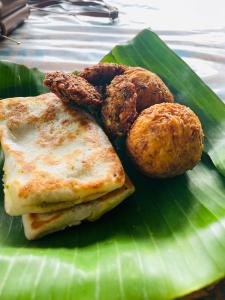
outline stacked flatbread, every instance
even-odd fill
[[[102,130],[89,114],[77,108],[70,108],[53,94],[50,93],[35,97],[5,99],[0,101],[0,131],[1,145],[5,156],[4,169],[4,179],[5,207],[7,213],[13,216],[22,215],[25,234],[28,239],[34,239],[69,226],[79,224],[83,220],[95,220],[103,214],[114,207],[127,197],[134,192],[134,187],[125,174],[119,159],[108,139]]]

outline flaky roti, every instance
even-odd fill
[[[35,97],[4,99],[0,103],[0,131],[1,145],[5,156],[4,169],[5,210],[9,215],[19,215],[29,213],[39,213],[50,212],[73,206],[80,203],[93,200],[123,186],[125,179],[123,168],[118,157],[108,139],[101,128],[97,124],[90,115],[77,108],[69,108],[53,94],[49,93]]]
[[[130,195],[134,192],[134,186],[127,177],[125,183],[122,187],[107,194],[94,201],[91,201],[83,204],[79,204],[67,209],[66,209],[52,213],[42,214],[27,214],[22,216],[25,234],[26,238],[30,240],[36,239],[53,232],[57,231],[62,230],[67,226],[78,225],[84,220],[94,221],[102,216],[103,214],[112,209]]]

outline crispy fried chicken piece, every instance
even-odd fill
[[[110,63],[100,63],[86,68],[81,72],[80,72],[79,76],[86,79],[88,82],[94,85],[100,86],[102,85],[109,84],[115,76],[123,74],[127,68],[127,66]]]
[[[95,87],[93,86],[83,78],[72,74],[66,74],[62,72],[51,72],[46,74],[44,81],[44,84],[49,88],[51,92],[55,93],[59,98],[65,102],[69,102],[71,101],[81,106],[87,105],[96,106],[102,103],[102,98],[101,94],[97,91]]]
[[[137,115],[136,108],[136,102],[137,96],[134,84],[129,81],[125,76],[121,75],[122,76],[117,76],[113,79],[111,83],[107,88],[106,94],[107,96],[103,103],[101,112],[103,121],[107,131],[112,135],[117,136],[122,136],[126,134],[129,130]]]

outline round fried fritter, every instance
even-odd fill
[[[113,79],[111,83],[107,88],[106,94],[107,96],[102,105],[102,118],[107,131],[112,135],[117,136],[121,136],[126,134],[130,128],[135,119],[137,115],[136,108],[136,99],[137,97],[134,84],[127,80],[125,76],[121,75],[122,76],[117,76]]]
[[[145,69],[138,67],[129,67],[124,73],[129,80],[134,84],[136,88],[137,98],[137,111],[140,112],[146,108],[158,103],[167,102],[173,102],[174,100],[173,96],[169,89],[164,83],[156,74],[149,71]]]
[[[62,72],[51,72],[46,74],[44,81],[44,84],[48,87],[50,91],[56,94],[59,98],[65,102],[69,102],[71,101],[81,106],[88,105],[96,106],[102,103],[102,95],[97,91],[95,87],[93,86],[83,78],[72,74],[66,74]]]
[[[110,63],[100,63],[86,68],[78,75],[84,78],[90,83],[97,86],[101,86],[107,84],[109,84],[115,76],[123,74],[127,67],[123,65],[121,65]]]
[[[128,152],[130,156],[141,171],[151,177],[157,177],[161,178],[177,176],[194,167],[199,160],[200,160],[203,149],[203,132],[200,121],[193,111],[187,107],[179,104],[171,103],[160,103],[152,106],[144,110],[135,121],[128,135],[126,143]]]

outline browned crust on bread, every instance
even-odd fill
[[[8,213],[14,215],[19,213],[52,211],[53,206],[45,209],[40,206],[48,199],[49,204],[62,203],[61,208],[64,202],[69,202],[73,205],[85,201],[91,201],[104,194],[123,185],[125,176],[123,168],[115,151],[105,135],[90,115],[76,106],[72,109],[52,93],[34,97],[5,99],[0,102],[1,129],[0,129],[2,148],[7,157],[12,159],[7,161],[5,172],[5,191],[9,200],[7,205]],[[15,166],[15,172],[9,171],[9,166]],[[63,196],[61,202],[61,193]]]

